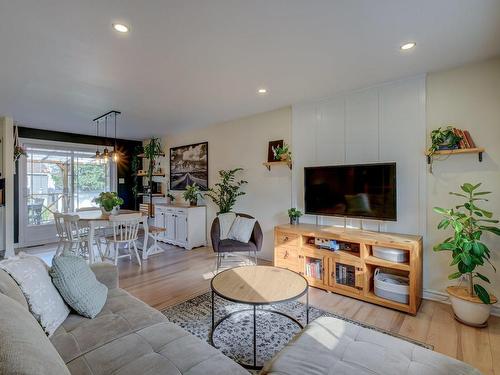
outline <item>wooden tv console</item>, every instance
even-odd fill
[[[303,275],[308,281],[311,286],[388,307],[415,315],[420,305],[422,296],[422,236],[375,232],[364,230],[339,227],[305,224],[291,225],[287,224],[275,226],[275,240],[274,265],[278,267],[287,268]],[[374,294],[373,274],[377,268],[409,278],[409,303],[405,304],[379,297]],[[374,257],[371,248],[375,245],[390,248],[401,249],[409,252],[409,263],[398,263]],[[320,249],[313,244],[315,238],[335,240],[355,249],[359,248],[359,252],[352,251]],[[339,283],[335,274],[340,268],[344,274],[347,267],[350,271],[350,285]]]

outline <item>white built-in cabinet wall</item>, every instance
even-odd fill
[[[397,162],[397,222],[379,222],[368,220],[362,220],[363,229],[367,229],[424,235],[426,211],[426,167],[424,154],[426,138],[425,109],[425,75],[384,84],[357,91],[353,91],[323,100],[292,106],[292,143],[293,157],[292,186],[292,205],[304,209],[304,167],[313,166],[383,162]],[[330,225],[344,225],[344,218],[305,216],[300,221]],[[348,219],[347,225],[359,227],[362,223],[357,219]]]

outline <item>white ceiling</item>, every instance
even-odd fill
[[[20,123],[32,127],[90,134],[94,131],[91,125],[91,119],[114,108],[123,112],[118,137],[140,139],[208,125],[379,82],[460,65],[500,54],[500,0],[174,0],[0,0],[0,113],[11,115]],[[111,24],[118,21],[129,24],[132,30],[127,36],[112,31]],[[417,48],[403,54],[399,49],[400,43],[411,40],[417,41]],[[258,87],[267,87],[270,94],[264,97],[255,94]]]

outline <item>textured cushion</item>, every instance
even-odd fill
[[[38,323],[26,308],[22,307],[21,304],[0,293],[0,374],[39,375],[70,375],[69,371],[60,356],[54,348]]]
[[[94,273],[84,259],[77,256],[70,255],[64,256],[54,257],[50,273],[53,282],[66,302],[77,312],[81,315],[86,317],[93,318],[100,312],[105,303],[107,298],[108,288],[103,284],[98,282]]]
[[[0,267],[10,274],[20,287],[28,303],[30,311],[49,336],[53,333],[66,318],[69,313],[69,309],[66,305],[54,286],[48,273],[48,269],[44,262],[38,257],[22,254],[0,262]]]
[[[230,212],[228,213],[223,213],[218,215],[220,231],[220,240],[222,240],[227,239],[232,225],[236,218],[236,214],[234,212]]]
[[[234,240],[227,239],[225,240],[220,241],[219,246],[219,252],[229,252],[227,253],[234,252],[246,252],[250,251],[251,252],[256,251],[256,245],[252,242],[246,242],[248,243],[241,242]]]
[[[113,374],[117,375],[154,374],[187,374],[191,375],[212,374],[249,374],[244,369],[207,344],[201,341],[174,324],[169,322],[165,316],[121,289],[109,289],[107,302],[97,317],[91,320],[78,315],[71,314],[68,318],[51,338],[53,344],[59,352],[73,375],[84,375]]]
[[[251,237],[256,220],[252,218],[246,218],[241,216],[237,216],[232,225],[227,238],[245,243],[248,243]]]
[[[314,375],[347,374],[370,375],[445,375],[449,374],[460,375],[480,375],[479,371],[464,363],[436,352],[421,347],[401,339],[374,330],[368,329],[336,318],[325,317],[317,319],[308,326],[268,363],[261,374]]]
[[[25,309],[29,310],[29,307],[25,297],[24,296],[21,289],[11,276],[4,270],[0,269],[0,294],[3,294],[13,299],[17,302],[21,304]]]

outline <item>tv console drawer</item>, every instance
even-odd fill
[[[277,232],[276,235],[276,242],[278,245],[297,246],[299,245],[299,236],[296,234],[284,232]]]

